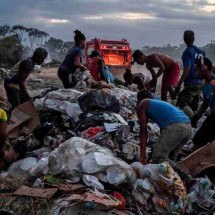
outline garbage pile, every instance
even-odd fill
[[[136,102],[136,93],[124,88],[112,88],[80,90],[76,89],[61,89],[57,90],[51,89],[40,94],[34,102],[40,123],[35,124],[28,132],[20,132],[18,137],[14,138],[14,130],[10,131],[11,142],[15,145],[25,143],[19,160],[10,165],[7,171],[0,174],[0,186],[2,191],[0,195],[0,208],[20,214],[116,214],[122,215],[127,214],[182,214],[186,212],[192,214],[198,214],[202,211],[212,211],[215,204],[215,189],[208,178],[199,178],[189,192],[178,175],[172,168],[168,162],[143,165],[138,162],[140,157],[139,138],[139,126],[135,110]],[[159,136],[159,127],[151,121],[148,125],[148,142],[147,155],[150,160],[151,151]],[[23,126],[24,122],[18,125]]]

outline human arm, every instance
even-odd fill
[[[200,106],[200,107],[197,113],[192,117],[191,122],[192,127],[197,127],[197,123],[198,121],[207,109],[209,105],[207,101],[206,103],[205,99]]]
[[[101,59],[99,59],[98,62],[98,71],[100,74],[100,79],[106,81],[108,84],[108,80],[105,79],[108,77],[105,76],[104,65],[104,61]]]
[[[159,69],[156,75],[156,78],[159,78],[161,74],[165,71],[165,67],[162,62],[159,58],[158,55],[157,56],[156,54],[152,56],[152,58],[155,64],[158,65]]]
[[[182,57],[183,67],[183,69],[184,67],[183,72],[178,83],[176,87],[175,92],[176,95],[180,92],[181,86],[188,76],[190,72],[191,66],[191,58],[188,53],[184,52]]]
[[[140,132],[139,136],[140,140],[140,162],[144,164],[147,164],[146,155],[147,136],[147,122],[148,120],[146,115],[149,105],[149,100],[147,99],[145,99],[138,105],[137,110],[137,115],[139,120],[140,128]]]
[[[30,100],[30,95],[28,93],[25,85],[24,82],[20,81],[19,83],[19,87],[22,92],[25,96],[26,99],[29,100]]]
[[[74,66],[75,64],[76,68],[79,68],[83,71],[87,70],[87,67],[82,64],[81,62],[81,58],[79,54],[77,54],[74,59]]]
[[[154,68],[149,65],[146,65],[146,67],[150,72],[152,76],[152,79],[156,78],[156,73],[154,69]]]
[[[154,68],[151,67],[146,65],[146,67],[150,72],[152,76],[152,80],[148,83],[150,83],[150,88],[154,88],[154,91],[156,89],[157,81],[156,73],[154,69]]]

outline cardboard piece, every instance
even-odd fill
[[[213,167],[215,167],[215,158],[214,154],[215,148],[215,141],[211,143],[210,143],[203,147],[197,150],[187,157],[182,161],[179,164],[180,168],[184,170],[185,171],[189,170],[189,171],[193,177],[195,177],[208,168]]]
[[[50,198],[57,192],[58,188],[32,188],[24,186],[22,186],[13,193],[14,195],[25,196],[35,197],[46,198]]]
[[[7,130],[7,134],[11,134],[9,133],[11,132],[15,129],[16,129],[31,118],[30,116],[22,112],[17,109],[14,109],[12,113],[11,119],[9,120],[13,123],[9,124],[8,123]]]
[[[36,109],[34,105],[33,101],[30,100],[30,101],[24,103],[18,106],[17,109],[22,112],[26,114],[31,117],[31,119],[25,123],[24,122],[24,126],[28,129],[29,129],[29,135],[34,129],[35,128],[40,124],[40,122],[39,117]]]
[[[104,194],[99,195],[99,194],[91,192],[88,192],[83,195],[73,194],[71,195],[67,198],[65,200],[70,202],[75,201],[82,202],[84,203],[91,202],[95,204],[96,204],[95,210],[96,209],[103,209],[101,210],[108,209],[117,208],[121,203],[121,201],[111,196]]]
[[[38,126],[40,122],[39,119],[39,117],[32,101],[29,101],[22,104],[15,108],[12,112],[11,121],[14,123],[8,124],[7,129],[7,133],[9,138],[18,138],[23,130],[26,135],[27,135],[31,133],[34,129],[34,128]]]
[[[82,184],[65,184],[67,183],[63,184],[52,184],[46,183],[46,185],[50,186],[48,187],[53,187],[57,188],[62,191],[69,192],[75,191],[81,189],[86,188],[86,186]]]

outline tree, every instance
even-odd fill
[[[26,30],[28,33],[28,34],[30,42],[32,52],[33,54],[34,46],[36,45],[37,47],[43,43],[45,38],[49,36],[46,32],[38,30],[38,29],[33,28],[29,28]]]
[[[5,67],[10,67],[17,63],[19,60],[20,62],[23,52],[22,48],[23,48],[17,35],[11,35],[13,36],[8,36],[4,38],[0,39],[0,65]]]
[[[13,27],[12,25],[11,31],[18,35],[18,36],[20,40],[21,43],[23,39],[23,37],[25,32],[27,32],[27,28],[21,25],[14,25]]]
[[[69,49],[74,45],[74,42],[64,42],[63,40],[50,37],[48,41],[45,42],[44,46],[48,51],[50,55],[51,58],[60,61],[62,61],[64,58]]]
[[[10,32],[10,26],[8,25],[2,25],[4,26],[0,26],[0,38],[5,38]]]

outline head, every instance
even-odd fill
[[[209,78],[213,75],[212,74],[213,65],[210,59],[206,58],[202,59],[198,59],[196,62],[196,66],[195,64],[197,72],[197,73],[200,78],[205,79]]]
[[[97,57],[101,57],[99,52],[97,50],[93,50],[91,53],[90,57],[89,55],[90,58]]]
[[[184,42],[187,43],[185,44],[189,46],[193,44],[195,39],[195,35],[193,31],[191,30],[187,30],[184,32],[184,37],[183,35],[184,38]]]
[[[141,101],[145,99],[154,99],[155,97],[154,96],[150,91],[146,90],[142,90],[138,92],[137,95],[137,107]]]
[[[41,65],[43,63],[45,59],[48,55],[48,53],[46,49],[40,47],[35,50],[33,55],[32,58],[36,64]]]
[[[85,48],[86,44],[86,38],[84,34],[80,31],[78,30],[76,30],[74,31],[75,35],[74,37],[75,45],[81,48]]]
[[[146,61],[146,57],[140,50],[136,50],[132,55],[133,58],[133,62],[136,62],[138,64],[144,65],[144,64]]]
[[[123,77],[125,81],[125,85],[127,86],[132,84],[134,80],[133,75],[131,72],[131,70],[127,69],[126,70],[126,71],[123,76]]]

